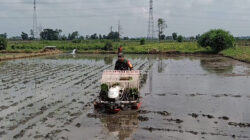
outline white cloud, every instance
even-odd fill
[[[61,0],[44,0],[42,1],[38,1],[38,22],[44,27],[57,28],[61,28],[66,34],[74,30],[78,30],[84,35],[93,33],[95,32],[104,34],[108,32],[108,30],[111,25],[116,28],[118,20],[121,20],[124,29],[123,31],[125,36],[145,36],[147,32],[148,14],[149,0],[67,0],[69,1]],[[250,31],[245,30],[250,27],[249,21],[250,17],[250,0],[154,0],[154,11],[155,21],[160,17],[166,19],[169,27],[167,31],[168,36],[172,32],[176,31],[184,35],[194,35],[216,27],[225,27],[236,35],[249,35]],[[0,32],[8,32],[10,36],[15,35],[19,35],[22,30],[28,32],[32,27],[32,19],[33,11],[32,0],[0,0],[0,7],[1,10],[0,15]]]

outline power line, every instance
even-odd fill
[[[122,13],[120,14],[104,14],[86,15],[64,15],[46,16],[39,16],[39,19],[50,19],[67,18],[87,18],[104,17],[116,16],[120,17],[124,16],[124,17],[128,18],[129,15],[129,18],[136,18],[138,17],[133,17],[134,13]],[[250,16],[249,18],[239,19],[241,18],[223,17],[224,18],[218,17],[207,17],[194,15],[184,14],[176,14],[172,13],[167,17],[176,18],[188,18],[198,20],[208,20],[225,21],[236,21],[249,22],[250,20]],[[26,16],[14,16],[12,17],[0,17],[0,19],[30,19],[34,17]]]
[[[76,1],[64,2],[43,2],[40,1],[36,3],[39,4],[60,4],[58,5],[64,4],[62,5],[67,4],[65,5],[71,4],[75,5],[76,4],[80,4],[78,3],[83,4],[85,3],[83,2]],[[8,5],[19,4],[33,4],[33,2],[27,2],[29,1],[24,2],[20,2],[16,1],[17,2],[0,2],[0,4]],[[88,3],[92,3],[90,2],[96,3],[93,1],[88,1]]]
[[[79,18],[90,17],[88,18],[96,17],[111,16],[130,16],[135,14],[133,13],[123,13],[119,14],[115,14],[117,15],[111,14],[107,14],[103,15],[105,14],[88,15],[63,15],[47,16],[39,16],[39,19],[43,19],[58,18]],[[34,17],[27,16],[23,17],[15,16],[16,17],[12,16],[14,17],[0,17],[0,19],[27,19],[32,18]]]
[[[43,8],[36,9],[39,11],[49,11],[47,10],[54,11],[76,11],[91,10],[97,10],[95,9],[100,10],[122,10],[120,9],[126,10],[135,9],[139,7],[96,7],[88,8],[90,7],[86,8],[79,8],[69,9],[65,9],[65,7],[61,7],[63,8],[55,8],[51,9],[47,8],[41,9]],[[30,9],[26,9],[26,8],[24,9],[14,9],[9,11],[30,11]]]

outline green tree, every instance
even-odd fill
[[[163,34],[160,36],[160,40],[164,40],[166,36]]]
[[[22,31],[21,36],[22,40],[28,40],[29,38],[28,34],[23,32]]]
[[[2,33],[4,34],[0,34],[0,37],[7,39],[7,33]]]
[[[3,50],[7,48],[7,40],[5,38],[1,37],[0,38],[0,50]]]
[[[101,34],[99,34],[99,39],[103,39]]]
[[[159,18],[158,21],[158,34],[159,40],[163,40],[165,38],[164,31],[167,27],[167,25],[165,21],[166,20],[164,20],[161,18]]]
[[[89,37],[91,38],[89,39],[94,39],[92,40],[98,39],[98,37],[96,33],[95,33]]]
[[[123,37],[123,40],[129,40],[129,37]]]
[[[192,35],[190,38],[190,41],[194,41],[195,39],[194,35],[193,37]]]
[[[195,39],[198,40],[199,40],[200,36],[200,34],[199,34],[197,35],[196,35]]]
[[[79,35],[78,31],[74,31],[73,33],[68,35],[68,40],[73,40],[78,38],[79,36]]]
[[[60,38],[62,39],[60,40],[67,40],[67,36],[66,35],[62,35]]]
[[[118,32],[114,32],[112,31],[108,34],[107,39],[119,40],[120,38],[119,39],[120,36]]]
[[[10,41],[21,41],[22,40],[21,36],[14,36],[7,39]]]
[[[172,33],[173,40],[177,40],[177,33],[173,32],[175,33]]]
[[[145,45],[145,38],[142,38],[140,41],[140,45]]]
[[[113,49],[112,42],[110,41],[108,41],[105,43],[104,50],[109,51],[107,50],[112,50]]]
[[[209,46],[217,53],[223,50],[228,48],[235,47],[235,40],[233,36],[227,31],[225,31],[221,29],[214,29],[207,32],[202,35],[201,36],[198,41],[199,45],[203,47],[207,47]]]
[[[183,36],[181,35],[180,34],[177,38],[178,43],[179,42],[183,42]]]
[[[44,29],[40,34],[41,38],[44,40],[58,40],[60,36],[60,34],[62,31],[63,30],[57,29],[56,30],[50,29]]]

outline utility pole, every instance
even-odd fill
[[[110,32],[113,32],[113,26],[110,27]]]
[[[37,32],[38,34],[37,29],[37,19],[36,6],[36,0],[34,0],[34,5],[33,18],[33,38],[36,39],[37,39]]]
[[[147,39],[148,38],[149,39],[153,39],[154,37],[154,24],[153,9],[153,0],[150,0],[149,13],[148,29]]]
[[[118,22],[118,29],[119,39],[121,37],[122,31],[122,27],[120,23],[120,19]]]

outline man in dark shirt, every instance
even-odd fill
[[[133,67],[129,60],[125,59],[122,53],[119,53],[118,56],[118,60],[116,62],[115,66],[115,70],[133,70]]]

